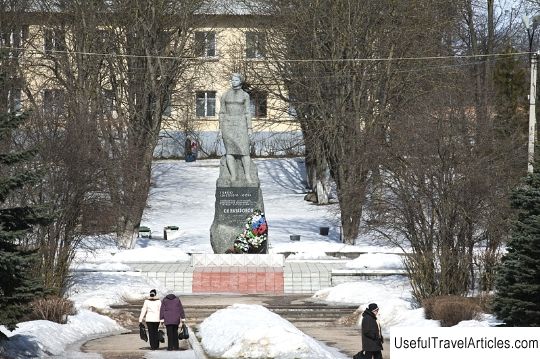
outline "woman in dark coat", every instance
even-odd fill
[[[179,348],[178,329],[180,322],[185,320],[185,315],[183,307],[179,298],[178,298],[173,294],[169,294],[163,299],[160,311],[160,318],[164,323],[166,327],[167,337],[167,350],[178,350]]]
[[[371,303],[365,310],[362,315],[363,319],[361,324],[362,338],[362,349],[365,353],[367,358],[382,359],[383,339],[380,326],[377,320],[377,316],[379,309],[376,303]]]

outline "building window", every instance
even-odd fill
[[[100,29],[96,31],[95,41],[96,51],[101,52],[108,53],[112,53],[112,54],[116,53],[114,32],[112,30],[104,29]]]
[[[163,115],[166,116],[170,117],[172,113],[172,97],[170,94],[166,94],[164,99],[163,106]]]
[[[9,110],[10,113],[18,113],[22,111],[22,98],[21,93],[22,95],[21,89],[11,89],[8,94]]]
[[[16,31],[10,32],[9,30],[6,32],[0,32],[0,46],[5,47],[10,47],[17,48],[21,46],[21,31]]]
[[[265,34],[256,32],[246,32],[246,58],[251,59],[259,59],[265,57],[265,53],[266,39]]]
[[[17,58],[23,46],[23,42],[26,40],[28,33],[28,29],[27,25],[22,27],[13,29],[6,30],[5,32],[0,32],[0,47],[3,48],[4,54],[11,58]]]
[[[255,91],[250,93],[250,108],[252,117],[258,118],[262,118],[267,117],[267,94],[263,92]]]
[[[53,89],[45,89],[43,95],[43,108],[44,114],[52,116],[57,116],[62,114],[64,106],[64,94],[63,90]]]
[[[204,92],[196,92],[196,117],[211,117],[215,116],[216,102],[216,91],[208,91]]]
[[[207,32],[195,32],[195,46],[196,56],[201,57],[216,57],[216,34],[212,31]]]
[[[66,47],[65,46],[65,32],[61,30],[55,29],[45,29],[44,36],[44,48],[46,53],[50,53],[53,51],[65,51]]]
[[[114,111],[115,95],[113,90],[105,89],[102,90],[102,95],[103,113],[105,114],[109,114],[113,112]]]

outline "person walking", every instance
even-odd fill
[[[166,296],[163,300],[161,306],[160,315],[160,319],[165,323],[167,335],[167,350],[179,350],[179,346],[178,329],[180,322],[185,321],[185,315],[183,307],[180,299],[171,293]]]
[[[370,303],[362,314],[361,333],[362,331],[362,350],[365,354],[365,358],[374,359],[382,359],[383,341],[384,341],[380,325],[377,319],[379,308],[376,303]]]
[[[139,317],[139,323],[142,324],[144,318],[148,331],[150,346],[151,350],[155,350],[159,349],[159,343],[158,330],[160,323],[160,312],[162,303],[157,295],[157,291],[154,289],[152,289],[149,294],[149,298],[145,300]]]

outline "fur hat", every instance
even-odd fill
[[[157,292],[156,289],[152,289],[150,292],[150,297],[152,297],[156,296]]]
[[[368,310],[372,311],[377,310],[379,309],[377,304],[376,303],[372,303],[368,305]]]

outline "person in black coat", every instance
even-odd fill
[[[365,310],[362,315],[361,331],[362,333],[362,350],[364,351],[367,358],[382,359],[383,341],[384,340],[382,335],[381,328],[377,320],[377,316],[379,309],[376,303],[371,303]]]

